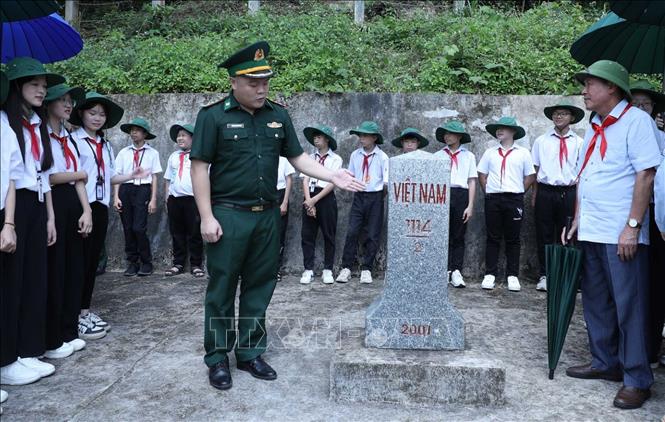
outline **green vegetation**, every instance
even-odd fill
[[[458,16],[451,11],[430,12],[425,8],[407,14],[388,13],[370,17],[362,28],[354,25],[351,8],[313,2],[295,12],[278,7],[280,3],[263,2],[262,10],[254,16],[245,15],[243,1],[226,8],[216,2],[186,2],[155,9],[148,6],[139,11],[115,12],[98,17],[94,29],[82,28],[86,47],[77,57],[51,66],[57,71],[67,76],[70,83],[108,93],[204,92],[228,90],[227,74],[216,65],[238,47],[255,40],[267,39],[272,45],[271,61],[278,75],[272,81],[272,89],[287,94],[302,91],[335,92],[355,91],[514,94],[559,94],[580,91],[571,78],[582,67],[570,57],[568,50],[572,42],[604,12],[599,6],[583,6],[569,1],[543,3],[523,13],[512,9],[473,5]]]

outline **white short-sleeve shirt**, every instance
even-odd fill
[[[319,163],[323,162],[323,166],[328,169],[332,171],[336,171],[343,167],[343,159],[337,154],[331,150],[327,150],[329,151],[322,156],[318,151],[310,155],[312,159],[313,159]],[[330,184],[330,182],[328,182],[311,177],[310,176],[309,187],[310,191],[313,191],[314,188],[324,188]],[[301,174],[302,177],[307,175]]]
[[[564,135],[567,153],[567,158],[565,154],[560,156],[560,139],[553,127],[552,129],[536,139],[532,147],[531,153],[534,165],[538,167],[537,176],[538,183],[556,186],[568,186],[574,184],[577,176],[577,160],[579,155],[579,151],[583,143],[583,139],[569,129],[568,133]]]
[[[388,182],[389,160],[389,156],[376,145],[371,152],[366,153],[362,147],[353,151],[350,157],[348,170],[353,173],[355,178],[366,184],[364,192],[373,192],[382,191]],[[363,163],[367,155],[368,166],[365,172],[363,170]]]
[[[524,177],[534,174],[535,171],[529,150],[518,145],[514,144],[510,149],[506,150],[500,145],[492,147],[485,151],[478,165],[478,172],[487,175],[486,193],[524,193]],[[505,157],[507,153],[503,178],[501,170],[503,159],[499,152],[501,148]]]
[[[190,151],[177,150],[173,152],[168,159],[164,178],[170,182],[169,187],[169,195],[176,197],[193,196],[193,192],[191,176],[191,170]]]
[[[10,126],[5,112],[0,110],[0,210],[5,209],[5,202],[9,187],[9,183],[12,179],[15,183],[21,177],[24,171],[24,165],[18,142],[16,135]]]
[[[82,127],[72,133],[72,137],[77,144],[79,149],[81,169],[87,172],[88,178],[86,185],[86,190],[88,197],[89,203],[99,202],[108,207],[110,201],[111,191],[111,180],[116,173],[115,166],[113,149],[109,141],[105,141],[102,149],[103,169],[99,158],[96,153],[96,145],[90,139],[88,135]],[[103,179],[103,197],[97,201],[97,181],[99,176]],[[94,142],[101,142],[101,137],[95,136]]]
[[[476,159],[474,154],[466,149],[464,146],[460,146],[456,152],[457,165],[455,165],[451,162],[451,169],[450,186],[455,187],[468,189],[468,178],[478,178],[476,163]],[[440,150],[434,153],[434,156],[450,161],[451,161],[451,157],[446,151],[451,151],[449,147],[447,146]]]
[[[604,159],[601,159],[600,151],[601,139],[597,139],[595,147],[586,166],[580,176],[578,187],[579,221],[578,236],[579,240],[607,244],[617,244],[620,235],[626,225],[631,207],[636,174],[641,171],[659,166],[662,158],[656,140],[657,128],[652,118],[645,112],[632,106],[617,122],[604,129],[607,142],[607,148]],[[649,244],[649,231],[648,212],[644,213],[638,240],[641,244]],[[594,134],[593,128],[589,127],[586,132],[584,142],[578,158],[578,168],[582,167],[587,149]],[[622,99],[609,114],[618,118],[624,110],[628,103]],[[597,114],[591,122],[601,125],[601,119]]]
[[[286,177],[295,173],[295,169],[285,157],[280,156],[279,159],[278,169],[277,190],[286,189]]]
[[[665,232],[665,159],[664,157],[657,171],[655,179],[654,188],[655,216],[655,221],[660,232]]]
[[[35,161],[31,152],[31,132],[26,128],[22,126],[24,141],[24,171],[19,179],[15,181],[16,189],[27,189],[35,192],[39,192],[38,181],[41,180],[41,189],[43,193],[50,192],[49,176],[53,170],[53,166],[48,169],[42,169],[41,161],[43,161],[44,151],[41,140],[41,132],[39,128],[42,119],[34,112],[29,123],[32,125],[36,124],[35,131],[38,140],[39,150],[39,161]]]
[[[66,147],[71,151],[69,167],[67,169],[67,161],[65,157],[65,150],[60,141],[51,136],[50,137],[52,151],[54,164],[52,173],[74,172],[82,169],[81,168],[78,148],[78,144],[74,145],[72,142],[72,138],[69,137],[69,132],[62,126],[60,132],[57,136],[66,138]],[[52,134],[52,128],[48,127],[49,134]],[[69,182],[73,186],[76,182]]]
[[[153,174],[157,174],[162,172],[158,151],[146,143],[143,147],[139,148],[132,146],[128,146],[120,150],[115,160],[116,169],[116,173],[122,175],[130,175],[136,167],[141,167],[148,171],[148,176],[142,179],[135,179],[124,182],[126,184],[142,185],[143,184],[151,184]],[[134,159],[134,151],[138,151],[138,166],[135,166]]]

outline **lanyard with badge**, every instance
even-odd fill
[[[327,153],[322,156],[316,152],[315,156],[315,160],[317,156],[318,157],[317,162],[321,165],[325,167],[325,162],[328,157],[328,153]],[[310,184],[309,189],[311,194],[312,193],[314,192],[319,181],[319,179],[311,178],[310,179]]]
[[[87,136],[86,142],[89,147],[90,148],[97,167],[97,177],[95,186],[96,198],[97,201],[102,201],[105,196],[105,174],[103,156],[103,150],[101,150],[101,157],[98,157],[97,153],[90,143],[94,142],[97,147],[98,143]],[[103,144],[102,140],[99,141]]]

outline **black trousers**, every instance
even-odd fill
[[[305,270],[314,270],[316,239],[320,228],[324,241],[324,269],[332,270],[335,258],[335,245],[338,211],[334,190],[329,193],[315,204],[316,212],[316,217],[312,217],[308,216],[303,206],[302,215],[302,237],[301,242],[303,254],[303,262]],[[316,188],[310,195],[317,195],[324,189],[320,188]]]
[[[518,276],[519,270],[520,248],[520,234],[523,212],[523,193],[492,193],[485,196],[485,212],[487,237],[486,248],[486,274],[496,275],[498,268],[498,255],[502,239],[505,240],[506,266],[506,276]]]
[[[200,228],[200,218],[194,197],[190,196],[175,197],[171,195],[168,197],[167,206],[170,232],[172,237],[173,247],[173,265],[184,267],[188,252],[189,252],[190,267],[202,267],[203,243]]]
[[[90,204],[92,211],[93,228],[91,233],[84,240],[84,279],[81,302],[81,309],[89,309],[94,288],[97,268],[106,237],[108,225],[108,207],[100,202],[96,201]]]
[[[450,191],[449,235],[448,268],[449,271],[462,270],[465,248],[465,236],[467,224],[464,223],[463,218],[464,211],[468,206],[468,189],[456,187],[452,187]]]
[[[0,353],[1,357],[0,366],[5,366],[15,362],[17,358],[37,357],[45,353],[47,285],[47,233],[46,226],[47,216],[45,202],[38,202],[38,193],[25,189],[16,189],[15,228],[17,239],[16,251],[12,254],[2,254],[2,282],[0,282]]]
[[[650,235],[649,258],[650,263],[649,282],[650,287],[649,300],[648,332],[649,346],[648,352],[651,363],[657,362],[659,353],[661,348],[663,325],[665,321],[665,242],[660,235],[660,231],[655,222],[654,213],[654,204],[650,204]]]
[[[285,247],[286,233],[287,230],[289,217],[287,208],[287,214],[280,216],[279,237],[279,253],[278,270],[282,270],[281,269],[283,262],[283,255]],[[284,200],[286,189],[281,189],[277,191],[278,195],[278,200],[277,205],[279,208]]]
[[[367,236],[364,243],[364,256],[361,265],[361,270],[372,270],[374,260],[380,244],[383,221],[384,197],[383,191],[376,192],[358,192],[354,193],[351,209],[349,215],[349,220],[342,260],[342,268],[351,268],[356,259],[358,246],[358,241],[361,230],[365,230]]]
[[[544,276],[546,271],[545,266],[545,245],[550,244],[557,243],[561,233],[567,222],[567,217],[574,218],[576,195],[576,186],[555,186],[539,183],[538,184],[535,207],[535,224],[539,263],[539,275]]]
[[[141,263],[151,263],[152,259],[151,250],[147,232],[148,205],[151,195],[151,184],[134,185],[125,183],[120,185],[119,192],[119,197],[122,202],[122,211],[120,215],[125,237],[125,251],[127,261],[131,263],[138,263],[140,258]]]
[[[55,216],[55,223],[57,234],[57,242],[48,249],[48,293],[46,313],[46,346],[47,350],[55,349],[61,346],[63,342],[68,342],[78,338],[78,318],[81,307],[81,297],[84,277],[83,238],[78,232],[78,221],[82,213],[82,208],[74,186],[69,184],[62,184],[52,187],[52,197]]]

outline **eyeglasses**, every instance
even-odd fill
[[[650,101],[646,101],[642,102],[632,102],[633,106],[640,108],[650,107],[654,105],[654,102]]]
[[[563,112],[554,112],[552,115],[553,118],[562,117],[566,117],[571,116],[571,113],[566,111],[561,111]]]
[[[71,99],[65,98],[66,97],[62,97],[58,99],[60,100],[59,101],[65,105],[72,106],[74,106],[76,102]]]

